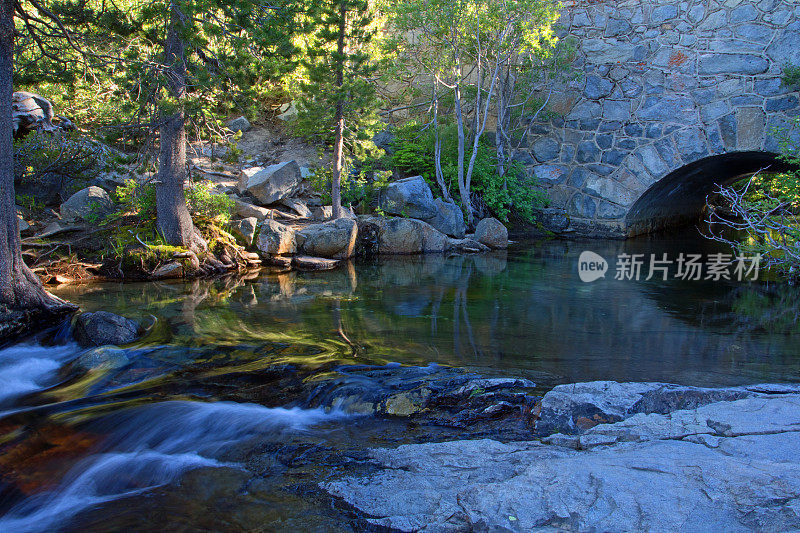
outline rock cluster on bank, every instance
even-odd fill
[[[337,263],[330,261],[291,260],[294,255],[331,260],[344,260],[360,254],[411,254],[452,252],[473,253],[506,248],[508,244],[508,232],[500,222],[491,218],[480,221],[474,235],[466,235],[467,229],[461,209],[455,204],[434,198],[431,189],[422,177],[416,176],[392,182],[380,192],[378,206],[384,215],[356,215],[344,206],[342,218],[333,220],[331,206],[319,205],[304,177],[308,171],[293,161],[244,169],[234,198],[236,218],[231,222],[231,230],[243,243],[257,251],[269,264],[286,268],[312,265],[314,269],[334,267]]]

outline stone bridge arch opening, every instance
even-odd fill
[[[779,172],[787,169],[787,165],[778,159],[776,154],[762,151],[746,151],[721,154],[703,158],[674,170],[648,188],[631,207],[625,218],[625,225],[628,237],[691,224],[696,222],[702,217],[708,196],[716,191],[719,186],[727,186],[760,170],[771,172]]]

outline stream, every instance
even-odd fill
[[[141,340],[129,346],[82,349],[70,340],[64,324],[25,342],[0,348],[0,531],[221,530],[351,530],[359,524],[353,512],[318,489],[318,483],[369,465],[361,461],[365,448],[464,437],[460,429],[356,411],[351,407],[413,366],[414,376],[443,373],[451,366],[488,377],[519,377],[534,381],[537,395],[560,383],[597,380],[658,381],[710,387],[800,380],[800,290],[762,275],[759,281],[654,279],[614,280],[614,259],[624,253],[676,257],[681,253],[729,253],[720,245],[688,232],[625,241],[519,242],[506,251],[474,256],[395,257],[356,261],[329,272],[264,273],[245,279],[151,283],[104,283],[62,286],[53,292],[89,311],[106,310],[132,318],[149,329]],[[589,249],[612,263],[605,277],[587,284],[578,278],[578,256]],[[510,435],[488,434],[502,441]]]

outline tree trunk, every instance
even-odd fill
[[[181,2],[175,1],[170,3],[170,19],[167,38],[165,45],[165,79],[171,96],[177,100],[176,107],[169,110],[160,109],[160,147],[158,176],[156,186],[157,229],[169,245],[186,247],[197,252],[206,248],[206,244],[194,227],[185,199],[184,189],[187,179],[185,117],[182,101],[186,94],[186,72],[185,55],[186,45],[183,34],[185,27],[185,15],[181,9]]]
[[[458,186],[463,209],[467,217],[467,225],[472,226],[474,218],[469,189],[465,182],[464,158],[465,154],[465,140],[464,123],[462,109],[462,98],[459,83],[456,83],[454,95],[455,97],[455,109],[457,122],[458,142]]]
[[[45,319],[73,311],[78,308],[46,292],[39,279],[24,263],[21,253],[21,242],[15,202],[14,181],[13,129],[12,116],[14,4],[11,0],[0,0],[0,340],[15,334],[22,334]]]
[[[340,94],[337,100],[335,116],[336,125],[334,153],[334,165],[331,190],[332,206],[332,216],[334,220],[340,218],[342,214],[341,203],[341,177],[343,166],[344,120],[344,106],[343,95]],[[341,93],[344,80],[344,64],[346,17],[347,13],[344,0],[340,0],[339,7],[339,23],[337,43],[336,78],[336,89]]]
[[[452,202],[447,184],[445,182],[441,165],[441,138],[438,121],[438,104],[437,83],[435,80],[433,91],[433,125],[435,138],[434,141],[434,163],[436,180],[442,192],[444,200],[449,203]]]

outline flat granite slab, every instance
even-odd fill
[[[321,484],[324,489],[358,509],[369,523],[402,531],[712,531],[791,530],[800,528],[800,392],[793,386],[762,385],[731,389],[729,394],[710,388],[712,401],[694,408],[668,412],[630,413],[618,422],[597,424],[578,435],[556,434],[539,441],[503,443],[492,440],[468,440],[439,443],[404,445],[394,449],[372,449],[369,456],[379,469],[369,476],[347,478]],[[644,387],[621,387],[626,390],[652,390],[652,383]],[[588,387],[576,387],[575,391],[585,396]],[[664,386],[672,395],[674,386]],[[620,387],[604,387],[610,392]],[[562,396],[566,388],[555,391]]]

